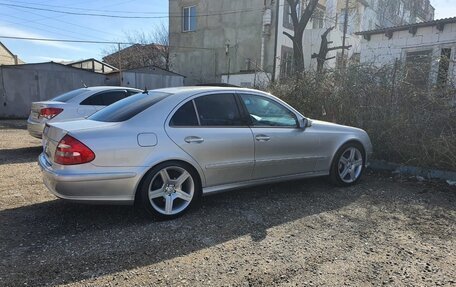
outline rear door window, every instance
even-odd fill
[[[103,95],[104,94],[100,93],[98,94],[97,94],[90,96],[81,102],[80,105],[90,105],[103,106],[104,104],[103,99]]]
[[[240,126],[244,125],[234,94],[215,94],[198,97],[194,100],[195,102],[198,115],[201,126]]]
[[[111,91],[98,93],[89,97],[81,102],[80,105],[86,105],[103,106],[107,106],[112,104],[126,97],[126,91],[120,90],[116,90],[118,91]]]
[[[193,101],[191,100],[180,107],[175,113],[171,119],[170,124],[172,126],[197,126],[199,125],[198,120],[194,106]]]
[[[60,95],[54,98],[50,99],[50,101],[65,102],[67,102],[77,96],[82,94],[83,93],[89,91],[86,89],[82,88],[80,89],[74,90]]]
[[[109,92],[103,93],[103,104],[107,106],[112,104],[120,100],[124,99],[127,95],[126,91],[113,91]]]
[[[127,92],[127,97],[135,94],[141,93],[143,91],[129,90]]]

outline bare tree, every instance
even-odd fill
[[[116,67],[123,69],[129,69],[154,65],[164,69],[170,69],[168,38],[168,28],[162,23],[154,27],[152,31],[147,33],[143,31],[132,31],[124,32],[124,38],[123,42],[135,43],[129,46],[128,45],[112,46],[103,51],[104,56],[103,61]]]
[[[282,33],[291,39],[293,43],[293,57],[294,67],[296,72],[303,72],[305,67],[304,66],[303,40],[304,31],[314,12],[318,4],[318,0],[309,0],[303,12],[298,11],[299,3],[303,0],[286,0],[290,8],[290,14],[292,21],[294,34],[292,35],[285,31]]]
[[[328,34],[336,27],[335,26],[328,28],[321,36],[321,41],[319,53],[317,55],[316,53],[312,54],[311,58],[316,58],[317,60],[317,72],[319,73],[323,72],[324,64],[327,60],[333,59],[336,57],[331,57],[327,58],[327,56],[328,52],[341,49],[345,49],[347,50],[351,48],[351,45],[330,47],[328,46],[333,43],[332,41],[328,41],[327,38]]]
[[[154,30],[152,32],[152,37],[155,43],[161,45],[162,47],[161,51],[161,55],[165,60],[165,67],[168,71],[170,68],[170,64],[169,43],[169,32],[167,27],[162,21],[160,24],[156,26]]]

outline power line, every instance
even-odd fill
[[[61,5],[38,4],[36,3],[21,1],[13,1],[16,3],[25,4],[35,6],[42,6],[54,8],[60,8],[73,10],[88,11],[102,12],[109,13],[114,13],[135,14],[164,14],[168,15],[170,13],[166,12],[162,12],[142,11],[143,12],[135,11],[129,11],[115,10],[97,9],[89,8],[73,7]]]
[[[112,18],[135,19],[162,19],[176,17],[181,18],[185,16],[179,15],[157,16],[135,16],[115,15],[109,14],[87,13],[83,13],[67,11],[57,10],[53,9],[41,8],[14,4],[0,3],[1,6],[15,7],[33,10],[37,10],[64,14],[81,16],[104,17]],[[245,10],[237,10],[222,12],[211,14],[203,14],[190,17],[196,17],[215,16],[232,14],[250,12],[255,12],[262,11],[262,9],[249,9]]]
[[[23,23],[13,22],[6,19],[3,19],[2,21],[9,24],[18,25],[35,29],[50,33],[56,34],[67,38],[68,34],[61,33],[61,31],[66,31],[62,29],[58,31],[54,31],[46,29],[42,27],[29,25]],[[11,15],[0,13],[0,15],[17,19],[23,19],[12,15]],[[42,23],[37,23],[37,24],[54,29],[56,29],[55,28],[49,25],[41,24]],[[82,38],[75,36],[75,38],[83,40],[82,39]],[[73,34],[75,33],[73,32],[72,32]]]
[[[113,36],[118,36],[109,32],[100,30],[94,28],[88,27],[74,23],[62,20],[60,18],[66,16],[52,17],[44,16],[40,14],[36,13],[32,11],[26,11],[22,9],[13,7],[9,7],[10,9],[35,15],[42,17],[43,18],[30,20],[21,19],[24,20],[23,22],[16,22],[12,24],[16,24],[23,25],[23,23],[39,22],[43,20],[48,20],[61,22],[70,25],[82,28],[88,30],[96,32],[104,35],[109,34]],[[72,31],[66,30],[67,31],[71,33],[75,33],[83,36],[86,37],[87,35]],[[37,24],[47,26],[55,29],[57,28],[41,23],[37,23]],[[21,18],[9,15],[5,16],[16,18],[20,20]],[[59,27],[58,29],[63,30],[65,29],[63,29]]]
[[[23,40],[34,41],[57,42],[77,43],[92,44],[108,44],[133,45],[138,44],[140,43],[130,42],[124,42],[106,41],[84,40],[61,39],[40,38],[30,37],[26,37],[6,36],[0,35],[0,38],[8,39]],[[191,49],[212,50],[219,49],[223,49],[221,48],[194,47],[188,46],[178,46],[170,45],[168,47],[178,48]],[[154,45],[159,45],[161,44],[151,43],[149,44]]]
[[[88,34],[83,34],[76,31],[68,30],[61,27],[60,27],[49,25],[42,23],[35,23],[35,25],[28,25],[27,23],[34,22],[38,22],[36,21],[27,21],[26,19],[15,16],[19,13],[14,13],[9,14],[1,14],[1,15],[12,18],[21,20],[23,21],[17,22],[12,22],[7,20],[3,20],[11,24],[15,25],[19,25],[41,30],[51,33],[56,34],[58,34],[62,36],[67,37],[70,35],[69,32],[73,36],[75,34],[81,35],[83,38],[76,36],[73,38],[81,39],[86,38]],[[38,27],[36,25],[39,25],[50,28],[57,31],[46,30]],[[30,13],[41,16],[41,15],[32,12],[24,11],[25,12]],[[23,11],[17,8],[12,8],[10,9],[14,9],[18,11]],[[67,32],[69,33],[63,34],[61,33],[63,32]],[[68,22],[68,24],[72,24],[70,23]]]
[[[54,32],[47,30],[42,29],[34,26],[27,25],[23,23],[39,22],[43,20],[48,20],[61,22],[70,25],[103,34],[104,36],[109,35],[113,37],[118,37],[118,35],[112,33],[105,30],[104,31],[90,27],[85,26],[67,21],[61,20],[62,17],[66,17],[65,15],[61,15],[56,17],[45,16],[41,14],[36,13],[32,11],[26,11],[22,9],[13,7],[8,7],[8,8],[27,13],[34,14],[43,18],[28,20],[23,19],[25,21],[17,22],[13,22],[5,20],[4,21],[14,24],[30,27],[48,32],[55,33],[62,35],[65,37],[69,36],[58,32]],[[36,5],[51,6],[53,5],[48,5],[40,3],[34,3],[19,1],[13,1],[17,2]],[[61,29],[60,30],[69,32],[74,34],[74,33],[87,37],[86,33],[85,35],[78,32]],[[59,29],[52,26],[40,23],[36,24],[49,27],[55,29]],[[11,17],[19,19],[21,18],[10,15],[4,14],[2,15],[6,16]],[[78,3],[82,4],[94,1],[92,0],[84,1]],[[108,41],[103,39],[100,41]],[[81,39],[80,36],[76,38]],[[130,0],[126,2],[131,2]],[[116,5],[118,4],[113,4]]]
[[[60,39],[38,38],[30,37],[26,37],[6,36],[0,36],[0,38],[9,39],[23,40],[36,41],[58,42],[78,43],[97,44],[114,44],[131,45],[136,44],[138,43],[124,42],[104,41],[84,40],[80,40]]]

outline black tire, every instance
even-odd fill
[[[179,161],[168,161],[160,164],[149,170],[142,181],[138,191],[137,203],[146,213],[148,215],[154,219],[159,220],[170,220],[181,216],[200,202],[202,193],[201,182],[198,173],[194,169],[194,168],[187,164]],[[153,200],[149,199],[149,188],[151,185],[156,183],[158,174],[163,170],[169,168],[172,172],[175,167],[180,168],[188,172],[194,185],[193,192],[193,196],[189,204],[182,210],[174,214],[165,214],[159,211],[156,202],[162,200],[166,202],[166,196],[158,197]],[[157,206],[153,206],[152,201]],[[150,182],[154,179],[154,183]],[[165,187],[165,183],[163,180],[163,184]],[[171,175],[169,175],[170,179]]]
[[[344,187],[353,185],[359,182],[364,172],[366,159],[365,152],[363,147],[360,143],[356,142],[349,142],[340,147],[335,155],[332,162],[330,170],[330,179],[332,183],[338,186]],[[341,177],[339,170],[341,167],[339,164],[341,158],[350,148],[354,148],[359,151],[362,158],[362,163],[361,168],[358,175],[354,181],[348,182]]]

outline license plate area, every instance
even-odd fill
[[[47,140],[43,148],[43,150],[46,156],[46,158],[50,159],[51,157],[51,155],[48,142]]]
[[[32,118],[33,119],[38,120],[39,118],[39,113],[34,111],[31,112]]]
[[[47,161],[52,165],[53,157],[53,151],[54,151],[56,147],[56,143],[53,141],[48,137],[48,133],[50,128],[49,125],[46,124],[44,129],[43,131],[42,144],[43,148],[43,152],[45,155]]]
[[[46,124],[43,131],[43,138],[45,135],[46,137],[49,130],[49,126],[50,125]]]

